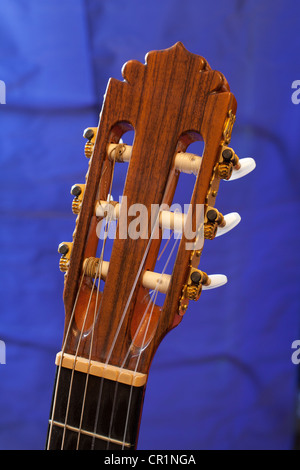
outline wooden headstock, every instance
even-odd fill
[[[98,126],[85,134],[88,139],[87,155],[91,156],[85,186],[75,189],[75,212],[79,212],[72,244],[60,246],[62,269],[66,271],[64,297],[66,317],[63,347],[63,354],[72,361],[72,357],[82,357],[81,367],[109,368],[112,374],[127,370],[146,378],[154,354],[164,335],[181,321],[190,300],[199,298],[202,285],[209,283],[208,277],[198,269],[203,245],[201,237],[213,238],[217,224],[223,224],[223,216],[213,209],[221,178],[229,178],[233,168],[239,168],[238,158],[228,146],[236,111],[236,102],[223,75],[211,69],[205,59],[187,51],[180,42],[167,50],[151,52],[147,55],[145,64],[135,61],[126,63],[122,71],[124,82],[112,78],[108,84]],[[190,241],[184,232],[179,243],[172,274],[160,280],[165,282],[163,306],[156,305],[151,299],[149,292],[155,279],[151,275],[155,267],[162,239],[159,211],[155,218],[157,225],[153,224],[153,207],[171,206],[181,168],[185,166],[191,169],[196,161],[185,153],[191,143],[198,140],[204,140],[204,151],[198,167],[196,181],[191,175],[191,183],[194,187],[190,204],[193,226],[197,223],[201,230]],[[96,204],[110,197],[110,187],[114,169],[125,150],[129,163],[123,195],[128,205],[113,203],[119,221],[116,239],[113,243],[110,259],[99,259],[99,240],[96,229],[103,217]],[[146,208],[147,218],[138,239],[128,236],[128,228],[134,217],[125,213],[136,203]],[[128,129],[134,129],[134,141],[131,147],[115,147]],[[195,220],[197,205],[203,208],[202,220]],[[105,281],[103,291],[98,289],[100,272]],[[125,229],[126,236],[120,233],[121,220]]]

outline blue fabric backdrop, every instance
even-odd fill
[[[204,293],[198,303],[190,307],[181,325],[164,340],[154,360],[148,385],[140,433],[139,449],[292,449],[295,424],[298,367],[291,362],[291,343],[300,338],[299,247],[299,189],[300,107],[292,103],[292,82],[300,78],[299,2],[284,0],[242,1],[154,0],[150,2],[111,0],[2,0],[0,4],[0,79],[6,83],[6,105],[0,105],[1,230],[0,337],[6,344],[6,365],[0,365],[0,449],[43,449],[45,441],[54,376],[54,356],[61,347],[64,312],[62,300],[63,276],[58,269],[57,243],[70,239],[74,226],[69,190],[72,184],[83,181],[88,162],[83,155],[82,129],[96,124],[108,77],[121,78],[121,67],[129,58],[143,61],[147,51],[166,48],[181,40],[189,51],[205,56],[212,67],[224,73],[239,104],[232,144],[240,157],[254,156],[257,163],[256,171],[244,179],[222,185],[217,206],[223,213],[238,211],[243,219],[240,225],[226,237],[207,244],[201,266],[205,271],[226,273],[230,283],[216,291]]]

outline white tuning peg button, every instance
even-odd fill
[[[241,218],[239,214],[235,212],[227,214],[224,217],[225,225],[223,226],[219,226],[216,233],[215,237],[218,237],[228,232],[238,225],[241,220]]]
[[[233,169],[231,177],[226,181],[231,181],[237,179],[238,179],[246,175],[255,169],[256,165],[256,163],[254,159],[249,157],[250,158],[243,158],[239,160],[239,165],[240,165],[239,169]]]
[[[221,274],[212,274],[214,275],[209,275],[210,282],[209,285],[204,285],[202,286],[202,290],[207,290],[216,288],[226,284],[228,280],[226,276]]]

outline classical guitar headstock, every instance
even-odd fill
[[[73,212],[78,215],[72,243],[63,243],[58,247],[61,254],[60,269],[65,272],[64,300],[66,316],[62,353],[58,357],[57,363],[80,370],[132,384],[145,384],[153,355],[165,334],[180,322],[188,307],[189,301],[198,299],[202,291],[226,283],[226,277],[221,275],[210,276],[198,268],[205,239],[212,239],[227,232],[239,222],[240,216],[235,213],[224,216],[214,207],[221,179],[228,180],[242,176],[252,170],[256,163],[251,159],[240,159],[229,145],[236,112],[236,101],[225,78],[220,72],[212,70],[204,58],[188,52],[180,42],[167,50],[151,52],[147,55],[145,64],[135,61],[127,62],[122,71],[124,81],[110,80],[107,88],[98,126],[85,129],[84,136],[87,140],[85,152],[90,162],[85,184],[75,184],[71,191],[74,196]],[[154,272],[162,244],[164,230],[170,230],[180,234],[176,247],[176,257],[171,274]],[[182,212],[170,210],[180,172],[189,173],[193,190],[191,200],[186,201],[188,208]],[[111,201],[111,188],[115,165],[128,164],[125,186],[119,201]],[[109,224],[113,220],[118,221],[109,260],[105,249]],[[201,157],[188,153],[189,145],[198,140],[204,140],[204,150]],[[133,145],[124,145],[121,136],[130,129],[134,130]],[[158,291],[165,296],[161,306],[155,303]],[[99,238],[101,226],[105,236]]]

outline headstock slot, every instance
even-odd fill
[[[100,201],[104,201],[111,202],[112,206],[119,205],[124,192],[124,189],[129,166],[128,163],[120,164],[118,160],[114,161],[111,154],[116,155],[108,148],[106,158],[106,164],[110,169],[108,173],[108,181],[106,185],[106,190],[101,190],[101,181],[106,168],[102,172],[100,179],[100,186],[99,195],[97,199],[96,204]],[[109,261],[113,244],[113,241],[117,234],[117,228],[118,220],[109,214],[108,214],[106,218],[98,217],[97,230],[97,235],[99,240],[97,250],[95,257],[101,257],[102,246],[105,242],[105,247],[104,258]],[[128,129],[123,133],[117,145],[115,145],[115,149],[119,149],[120,156],[122,153],[125,145],[133,145],[134,139],[134,129],[128,125]],[[111,134],[110,142],[113,142],[114,133],[114,129]],[[118,137],[121,132],[117,132]],[[118,125],[114,127],[118,128]]]
[[[173,177],[170,174],[169,187],[164,202],[170,209],[176,215],[182,214],[186,215],[193,193],[196,180],[196,175],[183,172],[179,170],[176,164],[176,155],[172,165]],[[172,275],[180,240],[182,237],[179,230],[168,229],[162,230],[160,241],[153,256],[155,259],[155,264],[151,269],[156,273],[163,273]],[[190,133],[185,133],[180,138],[177,145],[177,155],[185,155],[188,153],[194,154],[196,158],[202,157],[204,147],[204,143],[201,135],[194,132]],[[156,299],[156,305],[163,307],[167,294],[158,292]],[[172,221],[172,214],[169,219]]]

